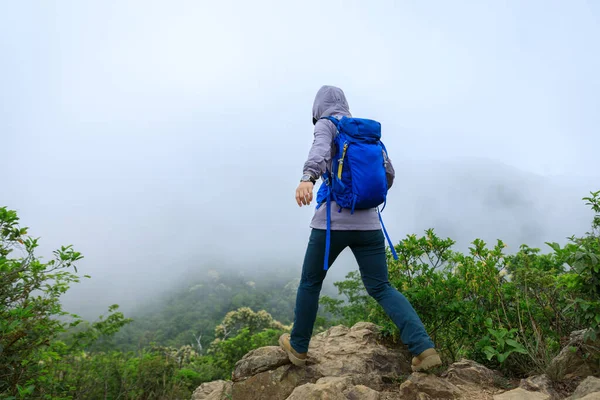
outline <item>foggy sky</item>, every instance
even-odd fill
[[[314,206],[299,209],[293,197],[312,138],[311,109],[315,93],[323,84],[338,85],[346,92],[352,114],[381,121],[383,138],[398,173],[383,218],[394,242],[430,227],[457,240],[462,250],[477,236],[492,242],[501,237],[515,250],[521,242],[542,247],[545,240],[564,242],[564,237],[585,232],[592,218],[580,198],[600,187],[599,129],[600,117],[600,4],[592,1],[513,1],[361,2],[357,1],[249,2],[168,1],[4,2],[0,3],[0,204],[17,210],[32,235],[41,237],[40,255],[47,257],[60,245],[72,244],[86,256],[80,266],[94,278],[77,285],[66,297],[72,311],[118,303],[136,306],[186,271],[224,265],[254,271],[274,267],[299,270]],[[355,266],[352,257],[346,252],[330,273],[338,278]]]

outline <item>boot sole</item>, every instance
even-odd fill
[[[287,350],[285,345],[283,344],[281,336],[278,341],[280,346],[288,355],[288,357],[292,363],[293,364],[297,366],[305,366],[306,362],[306,360],[301,359],[295,356],[291,351]]]

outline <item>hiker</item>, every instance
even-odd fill
[[[362,279],[368,294],[377,301],[399,329],[402,341],[414,356],[412,360],[412,371],[424,371],[441,364],[440,358],[420,319],[407,299],[389,283],[384,234],[387,235],[377,207],[393,183],[395,171],[382,144],[361,147],[360,143],[346,138],[342,149],[335,145],[335,140],[343,137],[340,132],[369,135],[376,139],[380,133],[380,125],[374,120],[353,120],[344,92],[339,88],[332,86],[324,86],[317,92],[313,106],[314,140],[303,170],[304,174],[296,191],[296,201],[300,207],[310,205],[313,199],[313,187],[318,178],[325,178],[317,195],[317,208],[310,224],[311,232],[303,263],[301,279],[297,293],[293,328],[291,334],[283,334],[278,341],[293,364],[300,366],[305,365],[310,341],[317,312],[321,288],[328,268],[346,247],[350,247],[358,263]],[[370,200],[359,200],[365,208],[355,207],[357,190],[361,191],[372,190],[365,195],[378,198],[371,202],[374,206],[370,207]],[[365,181],[354,171],[361,167],[370,174]],[[352,185],[348,185],[347,168],[352,168]],[[366,187],[372,183],[375,187],[368,189],[354,187],[362,183]],[[348,208],[339,205],[332,197],[337,195],[338,201]],[[388,237],[393,256],[397,257]]]

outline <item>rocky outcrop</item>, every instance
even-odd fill
[[[546,371],[547,375],[554,381],[568,380],[576,378],[585,378],[589,376],[600,376],[600,338],[594,341],[589,340],[585,340],[585,330],[580,330],[571,333],[569,342],[552,361]]]
[[[308,361],[306,367],[296,367],[290,363],[285,352],[276,346],[263,347],[249,352],[236,365],[230,382],[217,381],[204,384],[195,391],[192,400],[322,400],[410,400],[458,399],[473,400],[558,400],[567,396],[558,393],[549,375],[540,375],[521,380],[519,386],[505,378],[501,374],[471,360],[461,360],[451,365],[446,370],[427,373],[410,373],[410,355],[404,351],[386,346],[377,326],[369,323],[358,323],[352,327],[336,326],[313,337],[310,344]],[[588,377],[568,400],[600,400],[600,379]],[[570,374],[594,371],[581,369],[581,362]],[[556,363],[565,362],[569,365],[574,365],[572,361],[557,357]]]
[[[549,377],[545,374],[541,375],[532,376],[526,379],[522,379],[520,383],[519,387],[526,390],[534,392],[539,392],[543,394],[547,395],[550,400],[557,400],[561,398],[559,394],[554,388],[552,382]]]
[[[232,387],[232,383],[227,381],[220,380],[216,381],[205,383],[198,387],[194,392],[192,396],[192,400],[225,400],[231,398]]]
[[[469,386],[475,385],[489,388],[497,385],[502,378],[501,374],[498,373],[487,368],[480,364],[470,360],[462,360],[451,365],[441,376],[445,378],[450,382],[456,385]]]
[[[266,399],[281,400],[287,399],[297,387],[307,384],[313,385],[300,390],[302,394],[308,390],[331,392],[333,390],[352,392],[354,385],[363,386],[376,390],[382,390],[385,379],[393,379],[410,371],[410,364],[404,351],[389,348],[382,344],[379,329],[376,325],[368,323],[358,323],[351,328],[336,326],[313,337],[310,344],[308,361],[306,367],[298,368],[289,363],[286,353],[278,347],[265,347],[252,351],[237,363],[232,376],[233,386],[233,398],[252,400]],[[350,379],[332,381],[319,379],[349,377]],[[345,382],[344,391],[341,382]],[[357,391],[365,391],[360,387]]]
[[[594,377],[588,377],[582,382],[575,391],[567,400],[600,400],[600,378]]]
[[[503,391],[502,387],[506,386],[506,380],[498,373],[487,368],[482,365],[470,360],[462,360],[449,366],[447,370],[439,376],[435,374],[417,373],[411,374],[404,383],[402,383],[397,391],[392,389],[385,399],[411,399],[416,400],[441,399],[493,400],[493,395]]]
[[[358,384],[352,377],[327,377],[319,379],[316,383],[310,383],[297,387],[286,400],[317,400],[321,399],[342,400],[355,399],[376,400],[380,400],[380,393],[366,386]]]
[[[248,353],[237,363],[232,375],[232,381],[240,381],[266,371],[272,370],[290,363],[285,352],[278,347],[274,346],[268,346],[266,347],[262,347]]]
[[[535,392],[529,391],[521,388],[517,388],[494,396],[492,400],[549,400],[550,396],[546,394],[539,392]]]
[[[401,385],[399,389],[400,398],[410,400],[420,400],[424,398],[441,399],[457,399],[462,397],[459,387],[447,381],[436,376],[423,373],[414,373],[403,383]]]

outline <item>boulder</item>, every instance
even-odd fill
[[[456,386],[450,382],[434,375],[431,375],[423,373],[413,373],[400,387],[401,398],[408,400],[435,399],[457,399],[461,397],[461,390]]]
[[[583,378],[595,375],[600,375],[600,363],[598,362],[600,358],[600,338],[594,341],[588,340],[584,340],[585,330],[579,330],[571,333],[569,342],[551,362],[546,371],[547,374],[552,380],[557,381],[567,380],[575,378]]]
[[[231,378],[234,382],[242,380],[262,372],[276,369],[279,367],[290,363],[287,354],[280,347],[272,346],[268,346],[253,350],[246,354],[241,360],[237,362]]]
[[[554,388],[550,379],[546,374],[529,377],[520,381],[519,387],[526,390],[534,392],[540,392],[548,395],[551,400],[557,400],[561,398],[559,394]]]
[[[589,400],[596,399],[600,400],[600,378],[590,376],[580,383],[575,392],[567,399],[572,400]]]
[[[297,387],[286,400],[318,400],[322,399],[335,400],[380,400],[380,394],[376,391],[363,385],[355,385],[352,377],[328,377],[319,379],[315,384],[310,383]]]
[[[265,371],[249,377],[243,380],[234,382],[232,390],[232,400],[265,400],[263,399],[282,400],[287,399],[296,387],[309,383],[315,383],[321,376],[315,374],[314,368],[301,368],[291,365],[290,363],[272,370]]]
[[[464,359],[454,363],[441,376],[445,378],[450,382],[456,385],[468,385],[495,386],[496,382],[500,377],[497,373],[474,361]]]
[[[589,394],[584,397],[583,397],[579,400],[600,400],[600,393],[596,392]]]
[[[232,392],[232,382],[220,380],[216,381],[204,383],[197,388],[194,392],[192,396],[192,400],[223,400],[230,399]]]
[[[345,392],[347,400],[380,400],[381,398],[380,393],[366,386],[362,385],[357,385]]]
[[[309,362],[313,363],[317,373],[323,376],[366,375],[395,376],[410,373],[410,356],[407,352],[397,349],[392,349],[382,344],[378,326],[372,323],[360,322],[350,328],[342,326],[335,326],[326,331],[314,336],[311,341],[309,349]]]
[[[493,396],[493,400],[549,400],[550,396],[546,394],[539,392],[535,392],[529,391],[521,388],[517,388],[512,390],[499,394]]]

